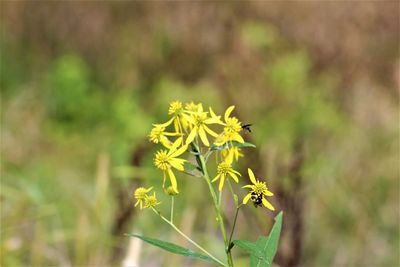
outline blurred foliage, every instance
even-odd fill
[[[108,266],[138,260],[143,266],[176,265],[199,265],[203,263],[171,257],[144,246],[140,258],[129,252],[138,251],[141,246],[130,242],[122,233],[135,231],[183,245],[170,230],[146,213],[137,216],[133,208],[132,191],[137,186],[155,184],[163,203],[170,201],[162,194],[160,174],[153,168],[152,157],[153,148],[147,144],[147,134],[155,121],[166,121],[165,113],[171,100],[197,101],[214,106],[219,114],[230,104],[236,105],[235,113],[244,123],[252,123],[253,134],[246,134],[246,139],[257,145],[257,149],[244,151],[250,159],[241,166],[241,174],[250,166],[257,170],[257,177],[265,177],[276,197],[272,201],[277,210],[284,210],[283,238],[276,261],[279,266],[399,266],[399,128],[398,87],[399,53],[398,48],[399,26],[398,3],[284,3],[271,2],[197,3],[126,2],[112,3],[61,2],[53,5],[23,1],[1,3],[1,135],[1,266]],[[221,240],[214,232],[215,221],[208,208],[210,202],[199,193],[205,186],[200,179],[179,175],[181,194],[176,200],[176,220],[186,232],[212,251]],[[268,233],[275,214],[262,212],[258,209],[245,209],[239,216],[236,239],[256,240],[257,236]],[[226,218],[233,218],[234,209],[230,199],[226,198]],[[242,265],[247,265],[246,255],[234,250],[235,256]],[[215,255],[220,256],[224,253],[216,250]]]

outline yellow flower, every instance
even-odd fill
[[[166,127],[170,125],[172,123],[174,124],[175,132],[181,134],[183,134],[183,126],[181,125],[186,125],[187,123],[185,119],[186,115],[183,111],[184,111],[182,104],[180,101],[174,101],[170,103],[170,104],[168,112],[169,115],[173,115],[171,119],[165,123],[161,124],[159,124],[159,126]]]
[[[241,174],[233,169],[231,165],[231,162],[225,161],[224,161],[220,163],[217,168],[217,176],[211,181],[214,182],[219,179],[220,179],[218,190],[221,191],[223,187],[225,179],[228,175],[232,177],[235,182],[238,183],[238,175],[241,176]]]
[[[138,201],[135,203],[135,207],[139,205],[140,205],[140,209],[144,208],[143,207],[143,203],[145,200],[147,196],[147,193],[151,191],[153,187],[151,187],[147,189],[143,187],[140,187],[136,189],[134,194],[135,198]]]
[[[210,108],[211,117],[208,117],[208,112],[204,112],[201,104],[198,105],[198,111],[194,112],[187,112],[191,115],[186,118],[191,125],[191,130],[186,140],[186,144],[191,143],[195,138],[199,134],[200,138],[204,145],[209,146],[209,142],[207,138],[206,132],[212,136],[215,137],[219,136],[206,125],[221,123],[219,117],[214,114]]]
[[[169,149],[169,151],[165,150],[160,150],[155,154],[154,163],[156,167],[162,170],[164,175],[163,178],[163,188],[165,188],[165,181],[167,176],[169,176],[172,188],[178,193],[177,183],[176,178],[172,170],[172,167],[180,171],[184,171],[184,167],[183,165],[186,160],[178,158],[177,157],[184,153],[187,149],[187,145],[184,145],[178,149],[178,146],[182,143],[182,138],[178,138],[172,145]]]
[[[185,108],[186,111],[194,112],[198,112],[200,110],[200,106],[202,110],[202,105],[201,103],[197,104],[196,104],[192,101],[188,103],[186,103]]]
[[[217,145],[222,145],[227,142],[232,141],[236,141],[240,143],[244,143],[244,139],[242,137],[239,133],[242,130],[240,121],[235,117],[230,117],[231,112],[232,112],[235,107],[236,106],[230,106],[226,111],[224,115],[224,118],[225,122],[223,122],[224,127],[223,134],[219,135],[215,143]]]
[[[261,205],[261,203],[266,207],[271,210],[274,211],[275,209],[270,202],[267,201],[266,196],[273,196],[273,193],[269,191],[267,187],[265,182],[261,182],[255,178],[253,171],[249,168],[248,167],[248,171],[249,177],[253,185],[247,185],[242,188],[249,188],[251,189],[249,193],[247,194],[243,200],[243,204],[247,203],[250,198],[256,207]]]
[[[150,141],[157,144],[160,143],[166,147],[168,148],[170,147],[172,143],[168,138],[167,136],[174,136],[181,135],[178,133],[173,133],[165,132],[165,127],[161,125],[157,124],[154,124],[154,128],[153,128],[148,136]]]
[[[147,196],[145,199],[144,208],[154,208],[155,206],[160,204],[160,201],[159,203],[156,197],[155,192],[153,192],[153,195]]]
[[[231,147],[227,149],[225,149],[221,151],[224,158],[231,162],[233,161],[233,157],[237,162],[239,159],[239,157],[243,157],[243,154],[241,153],[241,149],[237,147]]]

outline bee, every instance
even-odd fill
[[[245,131],[247,130],[250,134],[252,132],[250,126],[252,126],[252,124],[242,124],[241,126],[242,130],[246,130]]]
[[[250,198],[256,208],[259,206],[261,206],[262,202],[262,199],[263,195],[261,194],[259,195],[254,192],[253,193],[252,191],[251,196]]]

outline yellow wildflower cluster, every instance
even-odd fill
[[[242,124],[237,117],[231,115],[235,107],[231,106],[227,108],[222,119],[221,116],[215,114],[212,108],[204,109],[203,104],[191,102],[183,104],[181,101],[172,101],[168,109],[168,113],[170,118],[166,123],[155,124],[148,137],[151,142],[162,145],[164,147],[155,153],[154,162],[155,166],[163,172],[163,180],[162,184],[165,192],[171,195],[175,195],[179,193],[178,184],[175,173],[177,171],[184,172],[186,159],[180,158],[190,148],[194,153],[198,153],[205,152],[205,154],[213,152],[218,153],[217,172],[212,182],[219,181],[218,188],[220,192],[223,188],[225,180],[231,177],[237,184],[239,181],[240,173],[232,168],[235,161],[237,162],[242,155],[240,148],[245,142],[242,136],[243,128]],[[252,189],[243,202],[247,203],[252,194],[258,196],[257,200],[259,200],[268,208],[273,209],[272,205],[267,202],[265,197],[273,194],[266,189],[265,183],[255,181],[254,174],[252,177],[249,170],[250,179],[254,184],[245,186]],[[138,193],[138,201],[135,205],[145,203],[146,198],[139,196],[148,194],[142,189]],[[261,185],[265,185],[265,189]],[[195,151],[195,148],[200,150]]]
[[[145,208],[153,208],[157,205],[160,204],[157,199],[154,191],[152,196],[147,194],[152,190],[153,187],[147,188],[147,189],[143,187],[140,187],[135,190],[134,196],[136,200],[135,207],[139,205],[140,207],[140,209]]]

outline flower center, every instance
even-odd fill
[[[227,175],[232,169],[231,165],[230,164],[226,162],[223,162],[219,164],[217,170],[218,174]]]
[[[200,126],[204,124],[204,120],[206,120],[207,116],[207,114],[205,113],[197,113],[199,114],[194,114],[195,125],[199,127]]]
[[[237,118],[235,117],[231,117],[226,120],[226,125],[224,129],[224,131],[228,133],[232,133],[239,132],[241,129],[241,125]]]
[[[152,129],[150,134],[149,136],[150,140],[154,142],[154,143],[158,143],[160,140],[163,133],[165,129],[165,127],[161,127],[157,126],[156,127]]]
[[[170,104],[169,111],[168,110],[169,115],[173,114],[178,115],[181,113],[182,109],[182,103],[178,101],[175,101]]]
[[[135,198],[139,200],[145,199],[147,192],[147,190],[145,188],[141,187],[135,190]]]
[[[162,150],[158,152],[157,152],[155,157],[154,162],[157,168],[158,168],[164,171],[168,169],[170,167],[169,164],[169,158],[166,150]]]
[[[154,207],[158,204],[157,202],[157,198],[154,196],[148,196],[145,200],[145,207]]]
[[[261,182],[257,181],[256,184],[254,184],[252,188],[253,190],[251,191],[258,195],[262,195],[263,194],[267,191],[267,187],[265,182]]]

